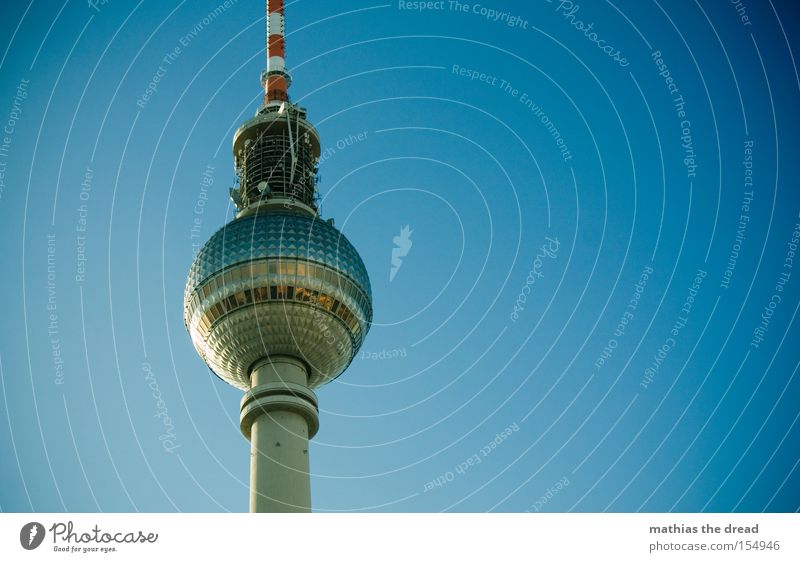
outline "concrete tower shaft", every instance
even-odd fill
[[[289,356],[272,356],[261,361],[254,367],[251,375],[252,387],[242,399],[240,422],[241,431],[251,442],[250,512],[309,512],[311,506],[308,447],[309,441],[318,431],[318,410],[316,396],[308,387],[308,370],[303,362]]]

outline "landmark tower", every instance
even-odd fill
[[[241,402],[240,429],[251,444],[250,512],[303,512],[311,510],[308,444],[319,428],[318,403],[314,390],[342,373],[356,355],[370,326],[372,315],[371,289],[367,271],[357,251],[329,219],[324,221],[319,214],[316,186],[320,148],[319,134],[307,119],[306,110],[290,101],[287,90],[292,80],[285,66],[284,0],[267,1],[267,68],[262,74],[265,101],[254,117],[242,124],[232,137],[237,184],[229,193],[237,212],[235,218],[214,234],[196,256],[189,273],[184,295],[184,321],[195,348],[211,370],[221,379],[245,392]]]

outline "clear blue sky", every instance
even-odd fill
[[[558,2],[438,3],[421,13],[406,3],[297,1],[285,8],[292,98],[306,107],[327,148],[321,167],[322,215],[333,218],[362,254],[373,283],[375,322],[360,354],[340,379],[319,390],[322,428],[310,447],[314,509],[384,511],[796,511],[800,505],[798,401],[800,262],[791,252],[799,230],[797,10],[792,1],[747,2],[743,11],[729,2]],[[81,1],[4,3],[0,52],[0,145],[3,313],[0,346],[0,508],[4,511],[242,511],[247,508],[248,444],[237,429],[240,392],[215,378],[196,355],[182,323],[182,292],[194,250],[231,217],[232,131],[258,109],[264,40],[263,2],[129,2],[111,0],[94,8]],[[407,224],[413,244],[390,282],[393,240]]]

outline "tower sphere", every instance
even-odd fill
[[[214,373],[230,384],[246,391],[251,388],[250,373],[256,363],[268,356],[293,356],[305,362],[309,373],[308,386],[313,389],[335,378],[345,370],[359,349],[370,326],[372,315],[371,287],[366,269],[356,250],[341,232],[328,222],[288,202],[239,217],[216,232],[197,254],[191,267],[184,293],[184,321],[197,351]]]

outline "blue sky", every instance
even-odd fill
[[[743,10],[728,2],[536,2],[436,3],[422,12],[409,3],[298,1],[286,6],[287,54],[293,100],[306,107],[328,150],[320,168],[323,218],[333,217],[364,258],[373,285],[374,323],[362,350],[342,377],[319,390],[322,427],[311,445],[312,499],[317,511],[794,511],[800,507],[797,314],[800,303],[800,266],[793,252],[800,233],[800,201],[796,189],[798,137],[797,12],[791,1],[748,2]],[[258,109],[264,44],[263,5],[244,1],[110,2],[40,2],[4,4],[2,21],[0,173],[5,306],[0,344],[2,511],[246,511],[249,445],[237,430],[240,392],[217,379],[197,357],[182,323],[182,293],[192,254],[233,215],[226,193],[234,181],[231,133]],[[393,239],[408,224],[412,246],[390,281]]]

